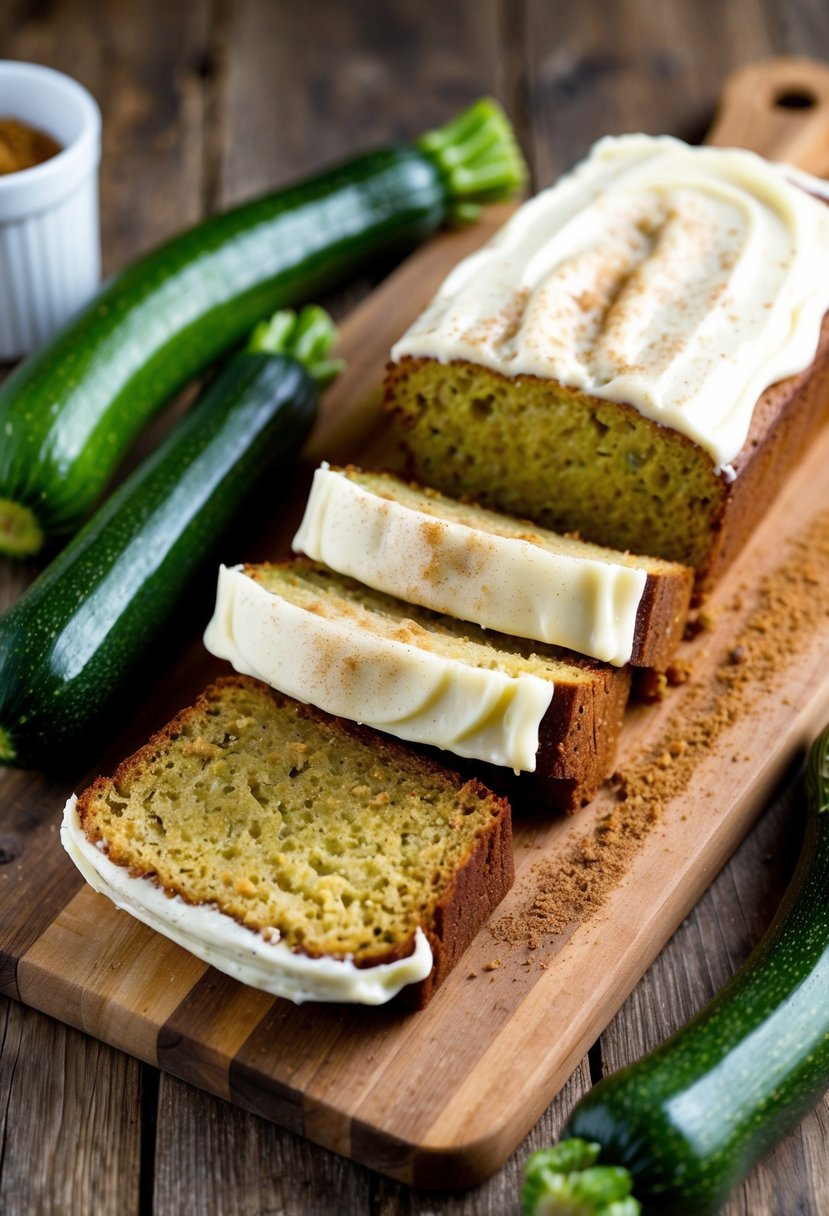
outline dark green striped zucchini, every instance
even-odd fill
[[[139,665],[153,664],[160,637],[175,607],[182,603],[235,520],[260,489],[288,473],[315,417],[319,386],[333,371],[326,355],[335,331],[322,309],[305,308],[299,319],[284,313],[255,333],[250,348],[233,356],[153,454],[119,488],[0,621],[0,762],[46,768],[95,749],[98,725],[116,726],[124,708],[117,702]],[[190,603],[194,618],[206,617],[203,603]]]
[[[0,552],[19,557],[39,551],[45,537],[73,531],[97,502],[128,445],[162,404],[276,308],[296,304],[348,278],[378,254],[413,246],[452,218],[472,218],[479,200],[507,196],[523,178],[523,164],[506,117],[492,101],[481,101],[447,127],[424,136],[413,146],[395,147],[364,155],[305,182],[216,216],[177,237],[122,272],[47,345],[23,363],[0,389]]]
[[[829,1087],[829,727],[810,750],[807,772],[807,824],[800,861],[784,900],[766,936],[740,971],[700,1014],[652,1054],[596,1085],[574,1108],[560,1143],[529,1158],[523,1196],[525,1216],[581,1213],[586,1216],[714,1216],[756,1163],[810,1110]]]

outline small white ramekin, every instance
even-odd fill
[[[0,59],[0,117],[13,117],[50,134],[62,145],[62,152],[34,167],[0,177],[0,361],[23,356],[49,337],[95,290],[100,280],[100,250],[97,171],[100,158],[101,118],[97,103],[85,88],[66,75],[40,65]]]

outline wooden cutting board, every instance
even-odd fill
[[[455,1188],[478,1182],[501,1164],[534,1123],[750,826],[778,780],[829,713],[829,560],[815,560],[815,543],[829,536],[829,436],[826,432],[788,483],[752,542],[708,606],[707,627],[682,650],[690,677],[660,704],[629,709],[619,755],[620,780],[606,788],[590,808],[572,818],[528,816],[516,805],[516,885],[427,1010],[411,1016],[383,1009],[291,1005],[225,978],[116,909],[84,885],[57,843],[62,802],[83,777],[61,779],[8,771],[0,779],[0,990],[139,1057],[395,1178],[421,1186]],[[378,412],[377,390],[389,345],[423,306],[450,265],[489,236],[509,209],[496,207],[474,228],[439,237],[412,257],[351,315],[341,330],[348,371],[328,393],[308,458],[394,460],[395,444]],[[777,61],[739,73],[730,83],[711,141],[741,143],[829,174],[829,69],[803,61]],[[221,668],[194,642],[100,763],[104,771],[182,705]],[[303,501],[300,491],[252,557],[275,556],[286,544]]]

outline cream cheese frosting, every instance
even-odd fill
[[[628,663],[632,653],[637,613],[647,578],[645,570],[586,557],[553,552],[516,537],[492,533],[452,520],[443,519],[373,493],[354,482],[344,473],[324,465],[316,471],[303,519],[293,542],[294,549],[372,587],[415,604],[515,636],[560,645],[618,666]]]
[[[244,573],[243,568],[220,567],[216,607],[203,639],[212,654],[231,662],[237,672],[256,677],[291,696],[340,717],[367,724],[398,738],[437,746],[462,756],[530,772],[535,771],[540,724],[555,692],[552,681],[530,674],[513,676],[497,670],[472,666],[450,657],[361,628],[354,620],[328,618],[287,601]]]
[[[314,958],[294,951],[277,939],[268,940],[260,933],[250,929],[210,904],[189,904],[177,896],[170,897],[151,878],[132,876],[126,867],[113,863],[103,850],[87,839],[77,814],[77,798],[73,795],[66,804],[60,836],[62,845],[87,882],[117,906],[219,970],[248,985],[300,1004],[307,1001],[356,1003],[376,1006],[392,999],[404,986],[424,980],[433,968],[431,945],[420,927],[416,930],[414,951],[410,956],[390,963],[359,969],[350,958]]]
[[[555,185],[527,202],[486,246],[460,263],[448,276],[432,302],[391,351],[395,362],[407,357],[472,361],[507,376],[535,375],[638,409],[644,416],[683,433],[710,453],[716,467],[726,473],[746,440],[755,403],[767,386],[807,368],[817,353],[822,317],[829,307],[829,208],[808,193],[808,177],[743,150],[688,146],[675,138],[628,135],[599,140],[588,157]]]

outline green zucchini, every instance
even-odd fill
[[[829,726],[811,747],[807,768],[807,823],[800,861],[779,911],[761,943],[724,989],[690,1023],[648,1056],[598,1083],[574,1108],[559,1144],[534,1154],[528,1162],[522,1198],[525,1216],[636,1216],[640,1212],[662,1216],[713,1216],[756,1163],[813,1107],[829,1085]]]
[[[523,181],[524,167],[507,119],[496,103],[483,99],[443,129],[424,135],[415,145],[388,148],[356,158],[310,180],[216,216],[177,237],[122,272],[49,343],[23,363],[0,389],[0,553],[21,557],[38,552],[46,537],[72,532],[94,507],[131,440],[167,399],[245,335],[258,319],[278,308],[299,303],[344,280],[380,253],[412,247],[450,219],[473,219],[479,202],[508,196]]]
[[[236,519],[261,488],[288,473],[314,419],[320,387],[337,367],[326,357],[335,333],[327,313],[309,306],[299,316],[282,312],[255,332],[247,349],[230,358],[181,422],[121,486],[0,620],[0,763],[49,768],[94,747],[100,723],[119,720],[118,699],[141,664],[146,666],[175,607],[180,604]]]

